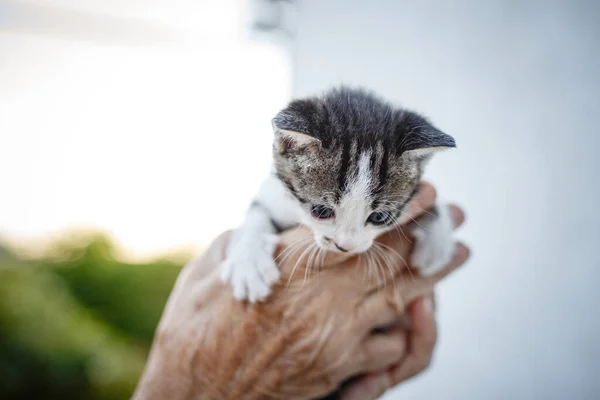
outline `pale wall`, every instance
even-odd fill
[[[465,206],[469,221],[460,234],[473,249],[473,257],[467,267],[439,287],[440,340],[434,363],[426,374],[390,394],[390,398],[431,399],[588,399],[600,397],[600,311],[599,212],[600,135],[598,129],[600,79],[599,2],[506,1],[399,1],[299,0],[294,51],[296,95],[311,94],[339,82],[365,85],[393,100],[428,114],[439,126],[457,139],[458,149],[435,159],[428,174],[443,196]]]

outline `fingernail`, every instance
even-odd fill
[[[430,297],[426,297],[423,302],[423,309],[426,314],[431,314],[434,312],[433,303],[432,299]]]

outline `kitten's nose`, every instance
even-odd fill
[[[356,241],[348,238],[340,238],[342,239],[334,240],[333,243],[337,249],[343,252],[347,252],[354,251],[357,245]]]

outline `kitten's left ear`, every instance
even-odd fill
[[[315,151],[320,147],[320,140],[317,139],[307,134],[295,131],[282,129],[278,128],[273,122],[273,128],[275,135],[275,145],[279,153],[282,154]]]
[[[397,128],[401,132],[397,132],[401,138],[400,146],[403,153],[412,158],[421,159],[427,158],[435,152],[449,148],[455,148],[456,144],[454,138],[441,131],[432,125],[424,118],[414,113],[408,112],[400,123]]]
[[[294,115],[284,112],[280,112],[272,121],[272,125],[275,136],[274,140],[274,144],[277,150],[280,154],[297,153],[304,153],[318,150],[321,146],[321,141],[307,133],[305,133],[306,129],[305,125],[301,119]]]

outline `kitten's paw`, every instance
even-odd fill
[[[437,215],[429,215],[419,220],[417,225],[413,229],[412,233],[416,242],[411,258],[411,265],[418,270],[423,275],[427,276],[432,275],[440,271],[449,264],[453,257],[455,249],[455,241],[453,238],[454,224],[448,207],[445,205],[437,207]]]
[[[237,244],[234,244],[228,257],[221,266],[221,277],[222,281],[232,284],[234,297],[239,300],[247,299],[251,302],[263,300],[270,294],[272,285],[280,280],[280,272],[273,258],[273,255],[278,242],[278,237],[275,235],[262,235],[261,237],[249,239]]]

